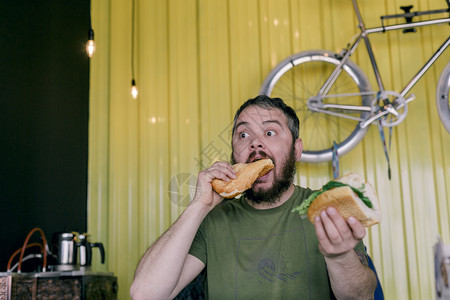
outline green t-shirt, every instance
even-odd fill
[[[330,288],[324,259],[318,248],[318,242],[314,226],[308,219],[303,219],[291,210],[309,196],[312,191],[296,186],[293,194],[290,199],[280,206],[272,209],[260,210],[251,207],[243,198],[230,200],[214,208],[203,221],[191,246],[190,253],[206,264],[206,295],[211,299],[330,299]],[[364,247],[361,242],[357,249],[364,253]]]

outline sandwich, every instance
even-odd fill
[[[228,181],[224,181],[220,179],[214,179],[212,182],[212,186],[214,190],[224,198],[234,198],[248,189],[249,189],[258,178],[268,173],[274,167],[273,163],[271,159],[262,159],[254,162],[245,164],[241,163],[237,163],[232,166],[236,172],[236,178],[232,180]]]
[[[328,207],[334,207],[342,216],[346,221],[351,215],[359,220],[364,227],[369,227],[378,223],[381,221],[381,210],[376,193],[372,186],[368,183],[360,176],[354,173],[350,173],[325,184],[320,190],[315,191],[297,207],[293,209],[293,212],[298,212],[303,217],[307,216],[310,222],[314,223],[314,219],[324,210]]]

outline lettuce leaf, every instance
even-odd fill
[[[293,209],[292,212],[298,212],[301,216],[307,214],[307,211],[314,199],[322,193],[333,188],[345,186],[349,186],[352,190],[369,208],[373,208],[372,204],[368,197],[364,196],[365,185],[364,184],[359,188],[355,188],[349,185],[340,182],[334,181],[330,181],[321,188],[323,189],[315,191],[306,199],[298,206]]]
[[[310,194],[310,196],[306,199],[298,206],[293,209],[292,212],[294,212],[299,211],[297,212],[301,215],[306,215],[309,207],[315,198],[323,192],[324,191],[318,190]]]

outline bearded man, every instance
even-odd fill
[[[333,207],[326,208],[313,224],[291,211],[312,193],[313,191],[293,184],[296,171],[295,162],[300,160],[302,152],[302,141],[299,137],[299,121],[294,110],[278,98],[271,98],[261,95],[244,103],[236,113],[233,126],[231,163],[247,163],[269,157],[275,165],[270,172],[256,180],[250,189],[238,199],[225,201],[211,187],[212,180],[218,178],[226,181],[236,178],[234,170],[229,162],[217,162],[199,173],[196,192],[193,200],[173,225],[147,250],[138,266],[130,292],[133,299],[172,299],[206,267],[205,296],[211,299],[329,299],[335,297],[339,299],[372,299],[377,282],[375,275],[368,265],[362,240],[366,233],[361,223],[352,217],[345,221]]]

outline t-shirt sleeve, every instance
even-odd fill
[[[189,255],[190,254],[194,256],[200,260],[206,265],[207,261],[206,240],[205,239],[205,228],[204,221],[203,221],[200,226],[197,232],[189,251]]]

